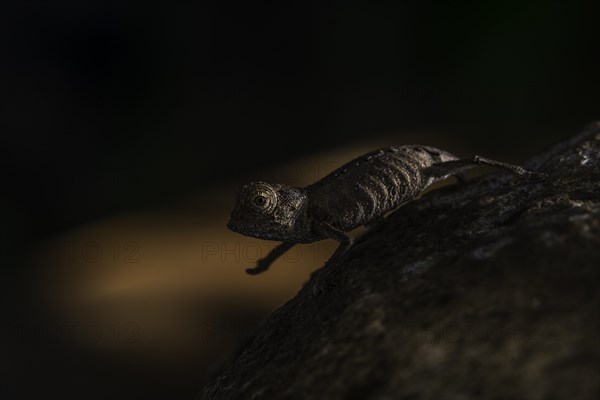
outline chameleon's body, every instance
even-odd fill
[[[427,146],[408,145],[388,147],[368,153],[349,162],[318,181],[304,188],[295,188],[279,184],[271,184],[263,182],[254,182],[244,186],[238,195],[236,206],[227,227],[237,232],[262,239],[283,241],[280,245],[259,262],[256,268],[248,269],[247,273],[254,274],[266,271],[270,264],[296,243],[308,243],[329,238],[335,239],[341,243],[334,256],[347,250],[352,244],[352,239],[345,233],[359,226],[368,224],[380,218],[386,213],[415,198],[432,183],[450,176],[459,174],[472,167],[483,164],[505,169],[519,175],[533,174],[518,166],[487,159],[477,156],[472,159],[459,159],[448,152]]]

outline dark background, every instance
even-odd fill
[[[5,326],[37,308],[26,278],[31,272],[24,261],[32,245],[50,236],[111,215],[152,208],[197,191],[208,191],[219,182],[305,154],[392,133],[427,131],[465,144],[487,155],[517,162],[546,145],[571,134],[598,117],[599,100],[597,15],[589,2],[552,3],[515,1],[454,3],[349,1],[325,2],[123,2],[60,0],[12,2],[1,6],[1,165],[2,174],[1,221]],[[6,351],[16,358],[3,358],[3,393],[41,393],[46,399],[65,394],[44,384],[65,371],[96,395],[127,393],[130,398],[189,397],[202,382],[159,384],[139,370],[124,379],[111,371],[110,361],[91,362],[77,377],[77,355],[54,349],[15,346],[6,340]],[[13,360],[28,357],[26,367],[14,368]]]

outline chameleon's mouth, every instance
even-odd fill
[[[247,236],[261,239],[272,240],[280,240],[279,235],[270,232],[264,228],[260,230],[260,228],[243,222],[235,219],[230,219],[227,225],[228,229],[234,232]]]
[[[228,229],[234,232],[242,234],[242,235],[251,236],[248,231],[248,226],[239,220],[235,219],[236,218],[231,218],[227,224]]]

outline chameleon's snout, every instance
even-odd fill
[[[232,231],[238,233],[245,234],[243,235],[247,234],[247,227],[243,220],[242,220],[238,217],[240,216],[232,215],[227,223],[227,228]]]

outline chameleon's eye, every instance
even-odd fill
[[[265,206],[267,202],[266,198],[262,195],[256,195],[253,199],[253,204],[261,208]]]
[[[243,196],[244,202],[247,206],[255,210],[261,214],[268,213],[276,207],[277,199],[277,193],[271,185],[263,182],[256,182],[245,187]]]

